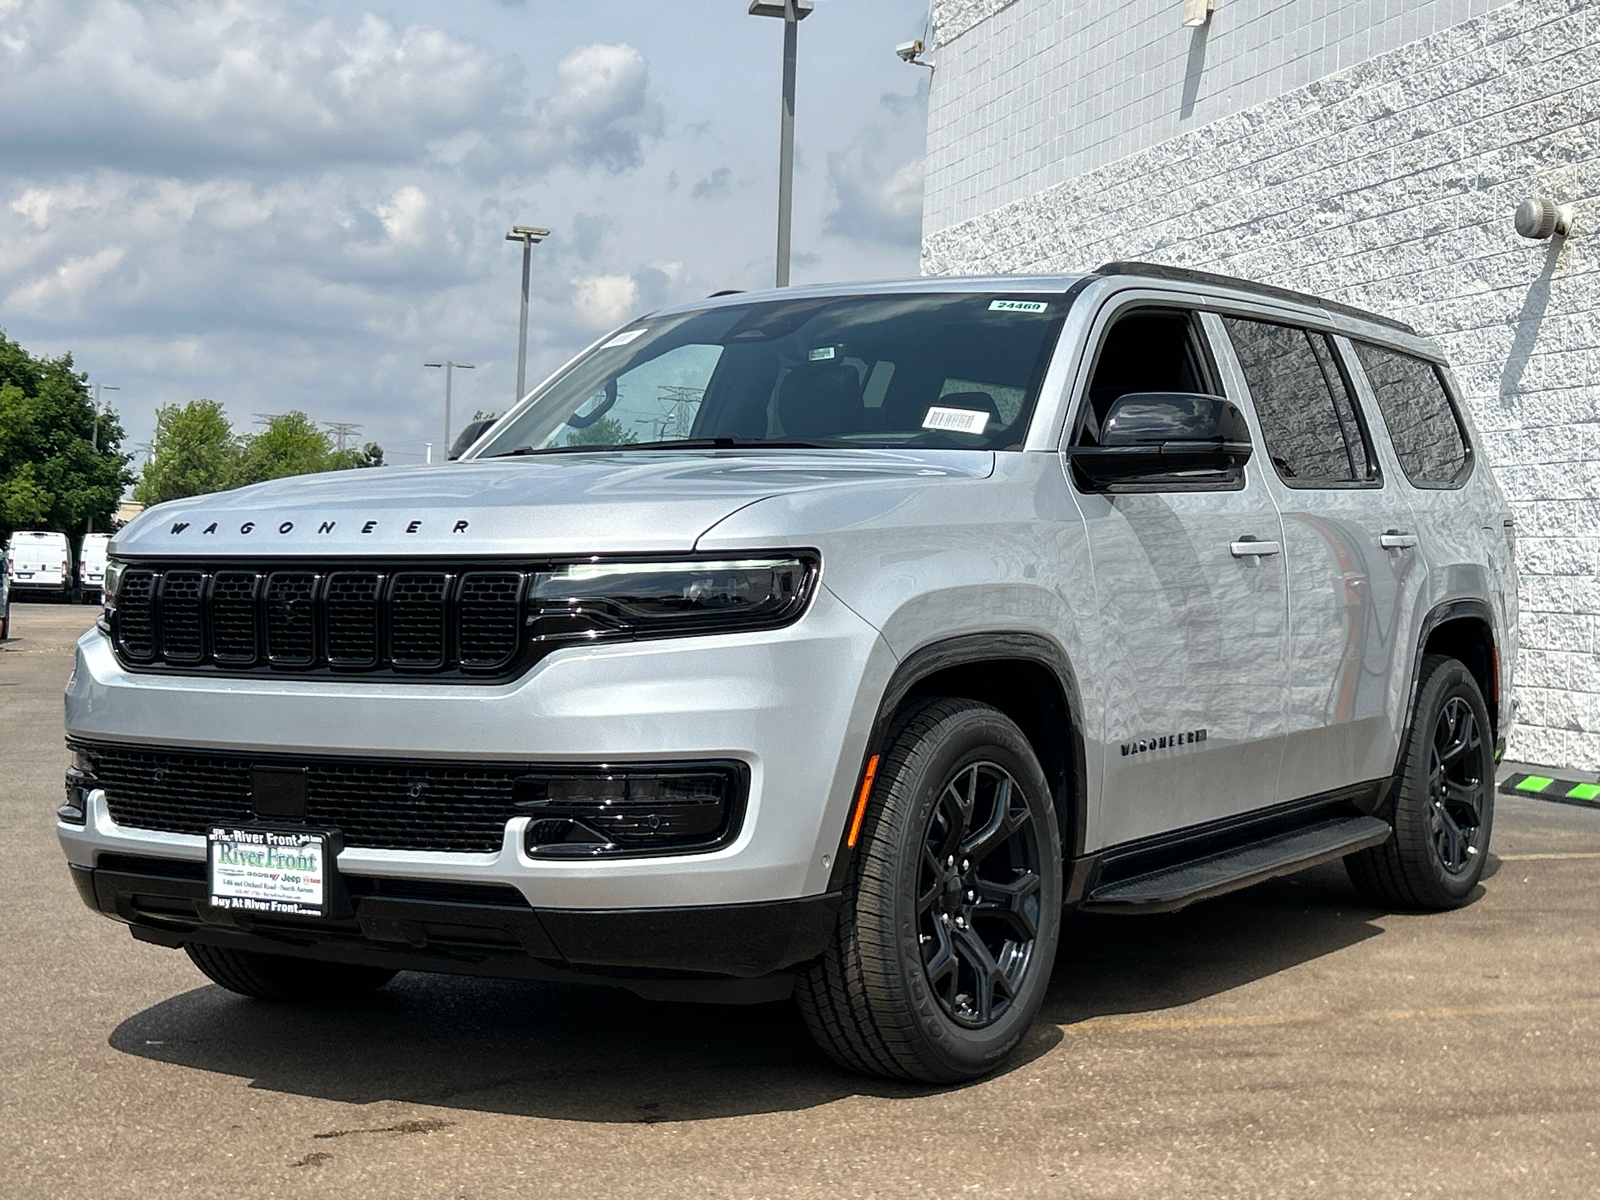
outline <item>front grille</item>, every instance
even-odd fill
[[[255,821],[250,775],[254,767],[303,768],[306,772],[306,826],[340,830],[347,847],[421,851],[498,852],[502,846],[505,824],[511,818],[544,812],[548,805],[526,801],[559,766],[522,763],[475,763],[239,754],[201,750],[154,748],[73,741],[70,748],[87,756],[113,820],[126,827],[203,836],[212,825]],[[722,825],[707,842],[719,843],[736,832],[746,782],[732,774]],[[641,771],[687,771],[693,764],[675,764]]]
[[[318,563],[270,563],[253,570],[244,565],[129,565],[115,597],[111,631],[119,657],[131,667],[197,672],[288,674],[300,677],[357,674],[404,678],[504,679],[530,662],[533,639],[526,635],[530,582],[539,568],[478,567],[452,564],[435,569],[417,569],[416,564],[376,564],[371,568]]]

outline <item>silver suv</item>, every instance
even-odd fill
[[[1441,910],[1470,900],[1484,865],[1517,640],[1511,520],[1438,349],[1399,322],[1274,288],[1143,264],[1110,264],[1082,277],[945,279],[724,296],[641,318],[580,354],[447,466],[306,476],[154,507],[115,538],[101,623],[82,638],[65,708],[73,763],[57,828],[82,899],[147,942],[182,949],[220,986],[263,1000],[327,1000],[379,987],[400,969],[618,984],[649,997],[754,1002],[793,995],[822,1049],[847,1068],[937,1082],[973,1077],[1000,1064],[1038,1013],[1058,951],[1063,909],[1157,913],[1339,857],[1370,904]]]

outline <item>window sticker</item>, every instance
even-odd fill
[[[640,328],[623,332],[603,344],[601,349],[605,349],[627,345],[645,334],[648,329]]]
[[[928,409],[922,423],[924,429],[958,432],[977,435],[983,433],[989,420],[989,415],[986,411],[934,406]]]
[[[989,311],[1001,311],[1031,313],[1041,313],[1047,311],[1049,305],[1044,302],[997,299],[991,302],[989,306]]]
[[[824,346],[810,350],[808,357],[811,362],[828,361],[836,359],[837,348],[833,346]]]

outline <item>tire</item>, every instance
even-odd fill
[[[856,854],[848,869],[838,924],[825,955],[798,975],[795,996],[803,1018],[819,1046],[838,1064],[856,1072],[933,1083],[957,1082],[989,1074],[1019,1044],[1043,1004],[1059,940],[1062,908],[1061,840],[1047,780],[1028,742],[1016,725],[996,708],[960,698],[922,701],[896,717],[888,731]]]
[[[1487,707],[1475,678],[1458,659],[1431,654],[1423,660],[1418,696],[1393,792],[1392,837],[1383,844],[1346,857],[1345,862],[1350,879],[1363,898],[1377,907],[1441,912],[1467,904],[1482,873],[1492,830],[1495,770],[1493,740]]]
[[[386,984],[397,972],[388,969],[303,959],[187,942],[184,947],[193,964],[215,984],[233,993],[261,1000],[303,1004],[336,1004],[356,1000]]]
[[[8,599],[3,610],[0,610],[0,641],[4,641],[9,639],[11,635],[10,622],[10,603]]]

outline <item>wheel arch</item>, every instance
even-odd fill
[[[1493,609],[1487,601],[1473,598],[1446,601],[1431,609],[1422,623],[1413,656],[1404,730],[1409,731],[1415,718],[1415,709],[1421,684],[1422,663],[1428,654],[1445,654],[1462,662],[1474,676],[1486,701],[1498,759],[1501,748],[1498,648]]]
[[[992,704],[1018,724],[1045,769],[1061,831],[1064,863],[1082,854],[1087,813],[1087,755],[1083,707],[1076,674],[1064,649],[1047,637],[1025,631],[960,635],[922,646],[905,657],[892,674],[878,707],[862,765],[880,751],[891,720],[906,703],[924,697],[958,697]],[[850,852],[842,834],[829,888],[841,886]]]

